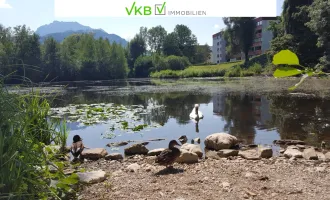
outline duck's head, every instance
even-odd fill
[[[74,143],[82,140],[82,139],[79,135],[75,135],[73,138],[73,141]]]
[[[171,140],[169,143],[169,149],[171,149],[175,147],[176,146],[182,146],[175,140]]]

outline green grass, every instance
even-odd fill
[[[199,77],[213,77],[224,76],[227,70],[236,65],[238,65],[242,64],[242,61],[237,61],[239,62],[234,62],[224,63],[217,65],[194,66],[189,67],[183,70],[164,70],[157,72],[152,73],[149,75],[153,78],[178,78]]]
[[[47,155],[43,149],[48,149],[47,145],[53,143],[64,147],[66,143],[68,133],[65,124],[59,124],[56,122],[51,122],[46,119],[50,108],[49,103],[44,96],[38,92],[33,90],[31,93],[23,95],[12,94],[7,91],[3,83],[3,79],[0,78],[0,173],[0,199],[57,199],[61,199],[63,194],[67,194],[70,189],[69,185],[78,183],[76,173],[69,177],[65,177],[61,167],[64,164],[54,157],[53,153]],[[55,174],[50,172],[49,165],[57,166],[58,170]],[[51,179],[60,181],[55,187],[50,186]]]

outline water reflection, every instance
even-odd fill
[[[53,102],[53,106],[64,106],[69,104],[94,103],[111,103],[127,105],[143,105],[145,108],[157,105],[164,105],[165,107],[152,109],[150,113],[141,116],[143,123],[148,124],[155,122],[165,126],[158,129],[152,130],[147,133],[141,134],[128,134],[114,139],[111,142],[122,141],[127,139],[156,138],[166,138],[165,141],[150,144],[152,148],[165,147],[169,140],[178,138],[182,135],[187,135],[189,141],[199,136],[202,140],[209,134],[219,132],[227,132],[237,137],[244,143],[249,144],[254,143],[269,144],[276,139],[300,139],[312,144],[318,144],[323,140],[330,142],[330,122],[329,118],[330,110],[330,100],[312,98],[299,98],[294,96],[256,95],[252,95],[245,93],[237,93],[225,92],[214,94],[193,94],[186,92],[156,93],[142,93],[123,96],[118,96],[107,93],[101,93],[96,89],[92,87],[83,87],[84,89],[78,88],[69,90],[67,95],[59,97]],[[107,140],[100,140],[100,135],[109,128],[104,125],[97,125],[86,128],[78,126],[78,123],[68,123],[73,134],[84,134],[94,143],[96,147],[103,146],[111,141]],[[204,119],[195,122],[188,117],[195,104],[200,104],[200,110],[204,115]],[[143,85],[147,83],[127,83],[115,86],[116,88],[129,89],[130,84]],[[113,90],[114,86],[108,86],[105,90]],[[203,140],[201,143],[203,147]]]

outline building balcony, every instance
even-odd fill
[[[250,56],[254,56],[261,55],[262,54],[262,50],[257,50],[253,51],[249,51],[248,55]]]
[[[261,40],[260,42],[256,42],[252,44],[254,45],[251,45],[254,47],[263,45],[262,44]]]
[[[256,30],[262,30],[262,25],[258,25],[257,27],[256,25]]]
[[[262,36],[262,34],[260,33],[256,33],[255,36],[255,38],[261,38]]]

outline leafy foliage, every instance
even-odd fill
[[[0,99],[0,191],[0,198],[11,199],[49,199],[51,198],[62,199],[73,190],[71,186],[78,183],[77,174],[66,177],[63,173],[63,163],[58,161],[57,155],[63,153],[50,147],[44,145],[57,140],[62,147],[66,142],[67,135],[66,126],[61,126],[59,133],[56,129],[58,124],[52,121],[48,122],[46,116],[49,110],[49,104],[42,96],[34,92],[28,95],[20,96],[8,93],[3,86],[3,82],[1,82]],[[51,173],[50,166],[57,168],[56,173]],[[57,185],[51,185],[52,180],[58,180]],[[57,137],[62,134],[62,138]]]
[[[273,75],[277,78],[294,76],[299,75],[303,75],[300,81],[295,85],[289,88],[289,90],[293,90],[297,88],[307,77],[312,76],[323,74],[325,73],[321,72],[317,72],[311,69],[305,67],[301,65],[299,65],[299,60],[296,54],[292,52],[289,50],[283,50],[273,56],[273,64],[278,65],[279,65],[275,71]],[[295,68],[299,66],[305,69],[302,70]]]

